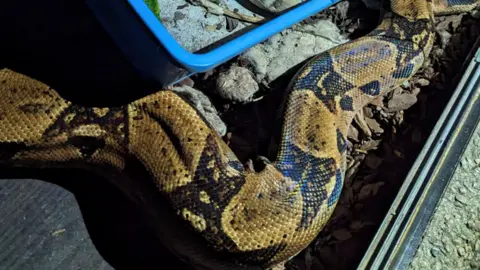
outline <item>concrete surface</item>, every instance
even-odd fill
[[[461,158],[461,165],[457,167],[452,179],[447,188],[430,223],[425,232],[423,239],[411,264],[409,269],[413,270],[430,269],[440,270],[445,269],[480,269],[480,126],[478,126],[465,152]]]

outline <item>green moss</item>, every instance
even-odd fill
[[[159,20],[160,18],[160,8],[158,3],[157,0],[144,0],[146,4],[149,8],[154,14]]]

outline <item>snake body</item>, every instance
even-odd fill
[[[0,165],[6,168],[63,168],[78,167],[100,172],[99,168],[109,168],[134,181],[154,181],[158,195],[166,201],[165,209],[172,209],[173,215],[160,219],[159,230],[170,248],[183,258],[198,266],[211,269],[263,269],[285,261],[299,253],[312,242],[332,214],[342,189],[346,166],[346,134],[355,114],[367,104],[410,78],[421,66],[432,48],[434,37],[434,14],[472,10],[479,0],[436,1],[424,0],[391,0],[391,10],[377,28],[365,36],[322,53],[313,58],[299,70],[289,85],[283,117],[282,137],[276,161],[265,165],[263,171],[257,172],[245,168],[215,130],[206,122],[201,114],[176,92],[169,90],[162,90],[122,106],[100,108],[84,107],[66,100],[55,91],[43,83],[8,69],[0,70]],[[132,167],[143,170],[143,174],[138,174]],[[150,179],[138,179],[144,174]],[[113,183],[118,177],[109,176]],[[158,211],[157,215],[163,217],[163,211]]]

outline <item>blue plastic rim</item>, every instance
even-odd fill
[[[275,18],[267,22],[260,25],[254,29],[208,52],[201,54],[192,53],[186,50],[176,41],[144,2],[144,0],[127,0],[130,5],[154,36],[179,64],[192,73],[198,73],[207,71],[227,61],[240,54],[251,47],[263,41],[289,27],[339,2],[341,0],[310,0]]]

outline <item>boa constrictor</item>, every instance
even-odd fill
[[[179,256],[195,265],[210,269],[263,269],[285,261],[297,254],[312,242],[332,214],[342,189],[345,171],[346,139],[347,131],[357,111],[374,99],[406,81],[418,70],[431,50],[434,39],[434,14],[472,10],[479,0],[395,0],[391,0],[391,10],[378,27],[366,36],[331,49],[313,58],[295,75],[289,87],[283,117],[281,143],[276,162],[267,163],[261,172],[245,169],[224,141],[204,119],[201,114],[179,95],[169,90],[159,91],[123,106],[96,108],[82,106],[63,99],[57,92],[40,82],[7,69],[0,70],[0,164],[5,168],[83,168],[93,171],[119,185],[126,194],[140,202],[147,202],[142,193],[135,189],[135,185],[147,181],[155,183],[158,200],[149,200],[148,213],[155,219],[159,238]],[[129,187],[120,183],[123,178],[132,180]]]

